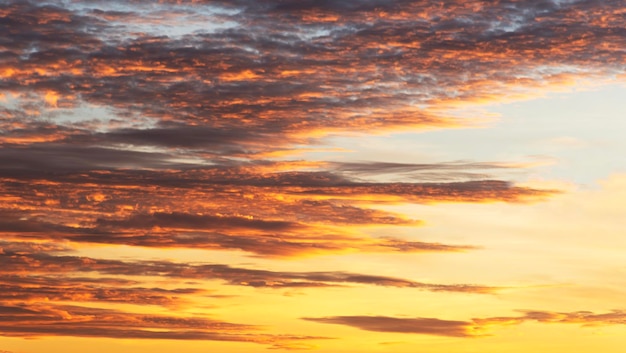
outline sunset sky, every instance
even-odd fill
[[[626,337],[626,0],[256,0],[0,0],[0,353],[143,353],[258,352],[300,350],[333,353],[381,352],[420,353],[624,352]]]

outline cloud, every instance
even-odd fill
[[[52,167],[50,161],[56,152],[66,155],[52,145],[40,150],[19,148],[16,152],[3,148],[7,160],[12,166],[0,170],[0,175],[12,179],[10,185],[18,192],[19,182],[36,180],[55,182],[57,188],[68,186],[77,187],[89,183],[98,183],[106,187],[113,183],[126,186],[167,188],[162,191],[181,191],[195,189],[199,192],[214,193],[224,192],[229,187],[237,187],[243,192],[253,194],[313,195],[308,198],[316,201],[321,197],[351,195],[358,201],[360,196],[377,195],[382,200],[387,196],[406,202],[479,202],[504,201],[513,202],[538,199],[552,195],[558,191],[519,187],[505,181],[492,179],[433,182],[374,182],[360,181],[339,171],[326,170],[322,167],[312,171],[291,170],[272,172],[265,171],[272,166],[271,162],[266,164],[237,165],[231,166],[227,163],[208,166],[180,163],[172,163],[160,159],[164,155],[152,153],[138,153],[106,149],[76,149],[76,153],[59,159],[59,163]],[[136,170],[122,168],[134,164],[144,164],[144,168]],[[451,168],[445,164],[433,165],[428,168],[444,170]],[[284,165],[276,164],[276,168],[290,168],[289,164]],[[402,168],[420,168],[416,165],[407,165]],[[93,162],[88,161],[90,156],[97,159]],[[175,160],[176,156],[169,156],[168,160]],[[299,168],[297,160],[292,168]],[[159,170],[167,166],[173,169]],[[470,164],[468,168],[477,168]],[[53,189],[52,185],[44,186]]]
[[[71,153],[61,153],[65,158],[55,158],[58,146],[50,145],[49,150],[20,147],[0,149],[0,153],[14,154],[13,149],[21,151],[7,160],[8,167],[0,170],[4,207],[0,212],[0,230],[14,237],[49,239],[66,239],[71,241],[142,246],[240,250],[260,256],[297,256],[351,251],[380,252],[459,251],[470,250],[474,246],[423,242],[415,239],[400,240],[383,234],[367,235],[358,227],[369,225],[420,225],[420,220],[410,219],[402,215],[374,209],[370,204],[379,203],[496,202],[524,202],[544,199],[558,192],[517,186],[500,180],[474,180],[454,182],[382,182],[362,181],[344,174],[339,170],[325,169],[323,162],[317,163],[260,161],[252,162],[219,161],[209,166],[180,167],[180,162],[170,164],[171,169],[159,169],[161,154],[98,149],[74,150],[66,146]],[[450,169],[449,164],[433,165],[428,166],[406,165],[401,168]],[[121,169],[123,165],[144,164],[155,169]],[[107,163],[120,165],[120,169],[108,169]],[[320,165],[319,170],[301,170]],[[457,167],[483,167],[470,165]]]
[[[37,304],[26,307],[20,306],[0,306],[0,313],[3,317],[0,331],[4,336],[27,337],[58,336],[93,337],[131,339],[159,339],[224,341],[247,342],[265,344],[293,344],[297,341],[319,339],[324,337],[285,335],[274,335],[259,333],[259,327],[248,325],[230,323],[198,317],[183,317],[150,315],[107,309],[102,309],[65,305],[49,305]]]
[[[219,297],[206,290],[205,283],[200,287],[176,287],[179,282],[200,281],[220,281],[230,285],[258,288],[313,288],[339,286],[371,285],[423,290],[484,294],[495,292],[501,288],[475,285],[451,285],[426,283],[391,277],[335,271],[319,272],[302,272],[274,271],[237,267],[221,264],[184,263],[164,261],[102,259],[70,255],[75,251],[68,247],[52,243],[0,241],[0,250],[0,314],[3,318],[0,330],[4,336],[17,337],[71,336],[78,337],[100,337],[126,339],[206,340],[260,343],[279,349],[308,349],[313,347],[311,341],[325,337],[282,334],[263,334],[258,326],[232,323],[190,315],[155,315],[77,305],[77,303],[88,305],[107,303],[122,303],[137,306],[155,305],[171,309],[185,307],[190,299],[201,297]],[[145,285],[156,277],[168,279],[167,288]]]
[[[568,312],[534,311],[525,311],[523,316],[477,318],[466,321],[455,321],[432,318],[402,318],[383,316],[336,316],[316,318],[302,318],[306,320],[321,323],[345,325],[368,331],[420,334],[457,337],[477,337],[489,335],[487,329],[494,326],[502,326],[517,325],[527,322],[533,322],[549,324],[578,324],[583,326],[612,325],[621,325],[626,324],[626,312],[620,310],[599,314],[588,311]]]
[[[174,161],[175,156],[166,153],[131,151],[119,149],[95,147],[81,147],[68,144],[43,144],[32,146],[4,146],[0,150],[0,161],[4,166],[0,173],[5,176],[16,176],[22,179],[28,178],[23,176],[28,173],[35,173],[34,177],[40,171],[63,173],[85,171],[89,170],[118,169],[140,166],[147,168],[163,169],[170,168],[184,168],[188,166],[183,163]]]
[[[437,181],[484,179],[490,177],[485,171],[494,170],[501,170],[519,168],[517,165],[500,163],[470,162],[459,161],[442,163],[408,163],[374,162],[335,162],[331,164],[335,169],[345,175],[357,177],[363,177],[385,175],[396,175],[406,179],[409,175],[412,179],[421,180],[433,179]]]
[[[379,316],[335,316],[337,317],[315,318],[305,318],[305,320],[323,323],[346,325],[369,331],[422,334],[457,337],[467,337],[472,336],[470,328],[470,323],[462,321],[455,321],[443,320],[432,318],[398,318]]]
[[[222,155],[252,155],[306,140],[303,136],[323,135],[333,131],[385,129],[404,127],[449,127],[463,123],[419,107],[459,101],[471,101],[513,94],[587,75],[610,75],[620,69],[623,56],[621,51],[620,2],[553,2],[549,1],[497,3],[489,2],[431,4],[420,1],[358,2],[348,5],[269,1],[259,4],[252,2],[162,3],[161,13],[183,13],[191,7],[207,20],[221,19],[232,22],[233,26],[208,33],[164,36],[148,12],[132,11],[134,21],[128,21],[126,13],[109,11],[105,2],[92,2],[88,12],[58,1],[43,5],[32,2],[11,2],[3,4],[2,24],[11,35],[3,45],[8,49],[2,62],[6,78],[3,88],[11,92],[49,94],[48,105],[68,108],[81,101],[98,106],[111,106],[119,117],[139,114],[152,120],[151,126],[117,128],[91,135],[86,129],[77,134],[100,145],[123,144],[180,148],[202,148],[207,153]],[[231,15],[215,15],[215,8],[231,8]],[[142,25],[145,31],[135,31],[133,25]]]
[[[490,325],[520,323],[529,321],[532,322],[558,324],[579,324],[583,326],[612,325],[621,325],[626,324],[626,312],[621,310],[615,310],[607,313],[598,314],[588,311],[566,312],[538,311],[523,311],[524,316],[514,317],[497,317],[481,319],[474,319],[473,321],[480,325]]]
[[[412,288],[440,292],[454,292],[483,294],[495,292],[501,288],[487,286],[464,284],[433,284],[392,277],[336,271],[322,272],[301,272],[273,271],[236,267],[223,264],[189,264],[165,261],[123,261],[55,254],[28,248],[23,242],[2,242],[0,257],[0,284],[16,285],[7,289],[7,296],[43,297],[47,294],[61,298],[72,295],[72,290],[88,301],[97,299],[102,295],[102,300],[117,301],[141,302],[142,295],[157,304],[176,303],[175,296],[199,293],[197,289],[185,288],[170,290],[134,287],[113,288],[115,279],[103,278],[99,286],[91,280],[69,277],[57,277],[60,275],[95,272],[104,275],[129,276],[158,276],[176,279],[220,280],[232,285],[273,288],[308,287],[312,288],[345,285],[372,285],[405,288]],[[29,276],[13,274],[30,267]],[[37,273],[46,275],[35,276]],[[37,285],[32,290],[28,288]],[[71,289],[62,292],[67,287]],[[53,273],[56,277],[50,277]]]
[[[513,163],[472,161],[419,163],[303,161],[284,158],[329,142],[328,137],[349,133],[379,133],[477,126],[483,120],[450,113],[454,106],[524,98],[580,80],[605,80],[623,72],[626,28],[622,1],[445,1],[389,0],[345,1],[275,0],[195,1],[165,0],[145,6],[143,1],[6,1],[0,5],[0,93],[0,256],[0,334],[19,337],[63,336],[144,339],[210,340],[260,343],[279,349],[311,348],[312,336],[262,334],[258,326],[184,315],[149,315],[87,306],[130,304],[124,308],[151,305],[172,309],[210,293],[184,281],[208,281],[255,288],[321,288],[335,286],[381,286],[438,292],[495,293],[501,288],[484,285],[427,283],[409,279],[341,271],[273,271],[230,264],[188,263],[142,259],[118,260],[89,257],[70,251],[78,244],[109,244],[139,247],[241,251],[250,256],[280,258],[356,252],[403,253],[472,251],[479,246],[420,241],[420,228],[403,240],[385,232],[394,226],[420,226],[423,220],[377,209],[382,205],[403,203],[432,204],[444,202],[534,202],[550,197],[559,192],[516,185],[502,179]],[[413,333],[453,337],[482,336],[488,326],[529,323],[623,324],[623,312],[605,313],[532,311],[518,315],[455,321],[432,318],[399,318],[380,316],[334,316],[307,320],[346,325],[370,331]],[[167,286],[154,284],[154,276],[171,281]],[[86,306],[64,305],[70,301]]]
[[[409,241],[391,238],[352,238],[342,239],[331,234],[324,237],[301,238],[297,236],[291,237],[285,234],[268,234],[247,236],[243,235],[233,236],[216,233],[209,233],[203,234],[197,230],[189,233],[177,232],[173,235],[169,232],[150,232],[146,234],[120,233],[112,234],[85,234],[69,235],[64,238],[76,242],[82,242],[163,248],[191,248],[211,250],[241,250],[262,257],[291,257],[356,252],[461,252],[477,249],[473,246]],[[322,243],[325,239],[328,243]]]
[[[287,257],[352,252],[458,252],[474,250],[476,246],[447,244],[406,240],[390,237],[374,237],[343,231],[335,227],[313,226],[292,222],[254,219],[241,217],[172,213],[137,214],[121,219],[98,219],[91,221],[92,225],[79,226],[48,222],[37,217],[29,218],[28,214],[12,212],[0,213],[0,229],[8,236],[27,239],[56,240],[63,239],[75,242],[128,245],[164,248],[191,248],[213,250],[239,250],[265,257]]]
[[[293,256],[361,251],[370,252],[464,251],[474,247],[395,239],[383,234],[364,236],[356,227],[372,225],[419,225],[421,221],[372,208],[371,203],[524,202],[548,198],[556,192],[517,186],[497,177],[507,163],[463,162],[401,164],[384,162],[312,162],[267,160],[276,153],[296,152],[306,146],[324,143],[324,137],[334,133],[458,127],[469,121],[447,117],[439,105],[451,100],[471,100],[508,91],[501,84],[535,86],[558,75],[574,75],[579,71],[554,68],[544,59],[541,70],[527,63],[525,51],[518,46],[528,36],[550,40],[540,33],[561,33],[562,15],[577,11],[582,4],[511,4],[450,2],[446,6],[409,1],[339,3],[278,1],[254,2],[161,2],[148,10],[139,3],[110,2],[10,1],[0,4],[0,27],[10,34],[1,44],[0,70],[5,103],[0,120],[0,186],[3,191],[0,230],[12,236],[138,246],[240,250],[259,256]],[[230,23],[212,29],[165,34],[165,28],[183,18],[200,23]],[[605,24],[573,20],[580,32],[606,33]],[[588,68],[598,67],[576,57],[557,57],[561,63]],[[570,45],[570,38],[534,48],[548,57],[546,49]],[[616,3],[590,15],[599,20]],[[395,182],[384,182],[362,179],[382,175]],[[582,42],[578,44],[593,53],[597,44]],[[622,52],[603,49],[612,58]],[[616,42],[614,35],[606,35],[604,40]],[[538,23],[530,14],[544,18]]]
[[[168,307],[175,307],[183,304],[187,301],[182,297],[193,295],[201,295],[204,291],[192,288],[167,289],[155,288],[129,287],[132,281],[125,281],[121,279],[105,278],[92,279],[61,276],[36,276],[14,275],[0,275],[0,299],[4,303],[18,302],[25,303],[32,303],[52,301],[57,302],[69,301],[74,302],[109,302],[142,305],[158,305]]]

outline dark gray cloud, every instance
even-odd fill
[[[173,161],[174,155],[163,153],[135,151],[111,148],[93,147],[80,147],[67,144],[43,144],[38,146],[4,146],[0,150],[0,162],[3,166],[0,173],[6,176],[31,177],[41,176],[40,172],[53,173],[62,173],[103,169],[148,168],[164,169],[169,168],[184,168],[188,166],[183,163]]]
[[[504,164],[479,162],[471,162],[457,161],[459,162],[435,163],[428,164],[406,163],[382,162],[344,162],[331,164],[339,171],[365,175],[372,174],[384,174],[407,173],[425,171],[456,171],[479,170],[501,169],[512,168],[514,166],[508,166]]]
[[[228,229],[250,229],[270,231],[280,231],[298,228],[298,224],[282,221],[272,221],[258,220],[242,217],[222,217],[210,215],[197,215],[181,213],[159,213],[136,215],[123,220],[98,220],[97,225],[103,228],[116,228],[129,229],[159,227],[163,227],[181,229],[193,229],[200,230],[209,229],[213,230]]]

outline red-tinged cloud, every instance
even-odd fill
[[[401,0],[397,1],[357,1],[346,4],[306,1],[162,2],[149,11],[135,3],[113,1],[61,2],[8,1],[0,9],[0,25],[8,35],[3,42],[0,69],[4,79],[1,88],[24,103],[7,112],[20,111],[31,119],[23,126],[8,117],[6,135],[28,134],[34,121],[51,109],[76,109],[82,104],[109,108],[113,119],[101,119],[101,127],[95,131],[52,115],[60,131],[54,138],[57,142],[81,141],[102,147],[138,146],[186,149],[190,153],[225,156],[250,156],[294,144],[315,142],[309,138],[335,131],[385,129],[404,127],[450,127],[464,122],[436,115],[422,107],[436,107],[442,103],[490,99],[547,85],[558,84],[580,76],[610,76],[623,70],[624,27],[620,1],[520,1],[498,2],[487,1],[434,3]],[[193,12],[198,23],[205,23],[204,28],[180,20]],[[165,33],[166,25],[175,25],[183,33]],[[120,126],[119,121],[128,119],[128,126]],[[125,11],[114,10],[123,3]]]
[[[0,237],[23,242],[0,242],[0,333],[23,337],[65,335],[81,337],[199,339],[265,343],[278,348],[309,348],[307,337],[261,335],[252,326],[183,317],[149,317],[133,313],[64,306],[60,302],[96,302],[175,307],[206,293],[186,286],[153,287],[148,278],[163,277],[173,281],[202,280],[259,288],[354,286],[371,285],[466,293],[493,293],[498,287],[427,283],[366,273],[269,271],[222,264],[190,264],[139,259],[124,261],[75,256],[53,241],[149,247],[239,251],[255,256],[280,258],[352,252],[410,253],[470,251],[478,246],[419,241],[420,229],[415,228],[415,237],[399,239],[369,226],[420,226],[421,220],[373,208],[372,203],[507,202],[537,201],[552,196],[556,191],[521,187],[502,180],[509,164],[476,162],[426,163],[276,161],[267,159],[323,143],[329,134],[442,129],[476,124],[474,118],[452,118],[445,113],[448,105],[518,96],[585,77],[610,78],[624,71],[626,27],[622,1],[454,1],[436,2],[404,0],[333,1],[285,0],[249,1],[23,1],[2,1],[0,8],[0,120]],[[372,331],[416,333],[460,337],[476,336],[485,326],[521,322],[601,324],[622,323],[622,314],[528,312],[521,316],[452,321],[438,319],[347,316],[311,319],[320,322],[342,324]],[[49,300],[49,306],[32,304]]]
[[[609,325],[626,325],[626,311],[616,310],[608,313],[598,314],[589,311],[569,312],[525,311],[523,316],[477,318],[466,321],[443,320],[434,318],[402,318],[382,316],[338,316],[315,318],[304,318],[305,320],[323,323],[345,325],[368,331],[402,333],[421,334],[456,337],[477,337],[490,335],[488,331],[488,327],[517,325],[527,322],[533,322],[551,324],[578,324],[584,327],[588,326]]]
[[[192,288],[164,289],[127,286],[133,281],[119,279],[105,278],[94,278],[59,276],[46,276],[14,275],[0,275],[0,301],[7,303],[15,302],[19,303],[56,302],[109,302],[142,305],[156,305],[168,307],[174,307],[186,303],[185,296],[196,295],[205,295],[204,291]],[[33,272],[39,272],[36,268]]]
[[[291,257],[358,252],[404,252],[409,253],[432,252],[462,252],[476,249],[476,247],[464,245],[453,245],[437,243],[407,241],[393,238],[361,238],[339,239],[331,234],[325,237],[304,238],[294,237],[290,239],[288,235],[282,234],[267,234],[259,236],[233,236],[221,234],[200,234],[196,231],[191,233],[178,232],[173,236],[171,232],[151,232],[147,234],[111,234],[97,235],[83,234],[66,236],[65,239],[77,242],[99,243],[162,248],[190,248],[210,250],[240,250],[261,257]],[[323,244],[324,241],[333,243]]]
[[[88,257],[70,251],[78,244],[106,244],[139,247],[239,251],[250,256],[293,260],[305,256],[362,252],[404,253],[473,251],[482,244],[454,244],[420,241],[422,220],[380,209],[379,205],[454,202],[532,202],[551,197],[559,191],[524,187],[505,181],[507,172],[524,168],[507,162],[464,161],[435,163],[347,162],[288,160],[284,158],[328,143],[327,137],[356,132],[422,131],[474,126],[483,120],[448,114],[450,106],[520,97],[580,79],[610,79],[624,72],[626,25],[623,0],[548,1],[481,1],[364,0],[348,1],[268,0],[61,1],[8,0],[0,3],[0,82],[0,239],[0,335],[19,337],[67,336],[130,339],[212,340],[259,343],[276,349],[309,349],[314,336],[264,334],[255,323],[238,324],[174,311],[201,298],[220,303],[207,288],[217,284],[274,289],[378,286],[428,291],[481,294],[498,292],[499,286],[431,283],[411,279],[341,271],[273,271],[250,265]],[[369,331],[411,333],[453,337],[483,336],[489,327],[529,322],[592,325],[625,323],[622,311],[603,314],[535,311],[509,316],[454,321],[434,318],[401,318],[381,316],[332,316],[308,320],[350,326]],[[410,237],[394,238],[394,227],[414,227]],[[122,303],[137,312],[101,309]],[[146,315],[156,308],[171,315]]]
[[[108,276],[152,277],[157,276],[176,279],[213,280],[221,280],[228,284],[253,287],[286,288],[293,287],[310,288],[344,285],[370,285],[419,289],[440,292],[452,292],[486,294],[495,292],[501,288],[487,286],[464,284],[433,284],[392,277],[335,271],[325,272],[285,272],[235,267],[222,264],[190,264],[162,261],[123,261],[74,256],[60,254],[66,249],[41,250],[30,243],[16,242],[0,242],[0,283],[17,285],[5,295],[43,296],[47,290],[52,295],[72,295],[72,290],[82,294],[86,302],[102,295],[102,300],[135,302],[141,303],[141,294],[145,294],[146,301],[152,299],[154,304],[168,304],[168,298],[175,304],[175,297],[200,292],[191,288],[179,288],[170,290],[144,288],[137,286],[120,288],[116,292],[114,279],[106,277],[99,282],[100,286],[92,280],[81,277],[61,277],[73,273],[95,273]],[[65,293],[60,292],[65,288],[71,288]],[[32,292],[26,287],[33,287]]]
[[[198,317],[163,316],[151,315],[114,310],[64,305],[37,304],[28,306],[20,305],[0,305],[0,314],[3,319],[0,325],[0,335],[12,337],[34,337],[57,336],[91,337],[129,339],[158,339],[223,341],[246,342],[264,344],[294,344],[298,341],[308,341],[324,337],[285,335],[272,335],[260,333],[258,326],[232,323]]]
[[[138,152],[135,158],[117,160],[118,152],[89,149],[66,159],[53,157],[59,146],[49,145],[50,151],[13,147],[0,150],[15,155],[7,159],[8,167],[0,171],[0,188],[3,192],[4,208],[0,210],[0,229],[6,236],[45,239],[66,239],[72,241],[140,246],[240,250],[260,256],[296,256],[360,251],[380,252],[465,251],[474,246],[425,242],[414,239],[398,239],[381,232],[375,236],[363,232],[359,227],[371,225],[387,225],[418,226],[421,222],[401,215],[374,209],[369,203],[495,202],[521,202],[537,200],[551,196],[556,191],[520,187],[500,180],[469,180],[457,182],[378,182],[360,180],[345,173],[371,172],[386,169],[387,164],[337,164],[263,161],[249,162],[224,161],[211,166],[177,169],[176,164],[170,169],[129,170],[125,169],[95,169],[110,161],[120,166],[158,158],[146,152]],[[393,166],[403,171],[427,169],[455,173],[462,169],[497,169],[498,164],[445,163],[440,165],[403,164]],[[320,164],[320,171],[301,170],[303,165],[313,168]],[[275,172],[273,168],[289,170]]]
[[[213,250],[241,250],[258,256],[273,257],[288,257],[353,252],[457,252],[475,250],[476,246],[405,240],[386,236],[372,237],[359,233],[343,231],[339,228],[280,221],[267,221],[242,217],[235,217],[174,213],[160,213],[131,215],[127,218],[106,220],[98,219],[91,221],[87,218],[84,226],[73,224],[67,226],[62,218],[52,222],[41,219],[51,217],[30,217],[26,212],[8,212],[0,214],[0,228],[7,237],[47,240],[60,239],[78,242],[125,245],[164,248],[189,248]]]
[[[340,163],[266,160],[262,158],[323,142],[328,133],[415,128],[448,128],[466,122],[433,113],[442,101],[475,99],[502,91],[523,79],[527,87],[550,81],[555,70],[561,76],[577,74],[570,67],[600,68],[580,55],[557,57],[569,66],[540,72],[515,45],[524,37],[543,37],[530,27],[546,26],[547,34],[562,26],[564,15],[586,33],[606,26],[572,17],[583,4],[527,4],[517,1],[511,6],[490,3],[434,5],[418,1],[356,2],[348,4],[281,1],[249,2],[158,2],[149,10],[139,2],[93,1],[62,2],[8,1],[0,5],[0,28],[9,34],[0,44],[0,70],[3,105],[0,118],[0,187],[2,204],[0,230],[5,236],[138,246],[238,250],[258,256],[295,256],[363,251],[380,252],[465,251],[473,246],[423,242],[415,239],[396,239],[385,234],[365,235],[357,227],[375,225],[419,225],[421,221],[372,208],[368,203],[517,202],[540,200],[555,192],[516,186],[498,178],[502,164],[477,162],[417,164],[366,162]],[[582,41],[581,51],[597,58],[598,45]],[[533,48],[547,56],[540,67],[549,67],[549,54],[543,45]],[[569,45],[571,36],[565,41],[555,38],[552,48]],[[618,59],[622,52],[605,49],[607,57]],[[616,4],[611,4],[591,16],[605,15]],[[382,175],[395,182],[372,181],[370,177]],[[543,16],[543,23],[535,22],[527,13]],[[605,35],[608,44],[618,44],[619,39]],[[522,53],[525,61],[509,62]],[[179,31],[164,33],[168,26]]]

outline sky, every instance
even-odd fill
[[[626,5],[623,0],[500,0],[496,1],[350,0],[159,0],[0,0],[0,191],[0,353],[157,352],[265,352],[269,351],[474,353],[517,352],[622,352],[626,341],[626,236],[626,147],[623,102],[626,92]]]

